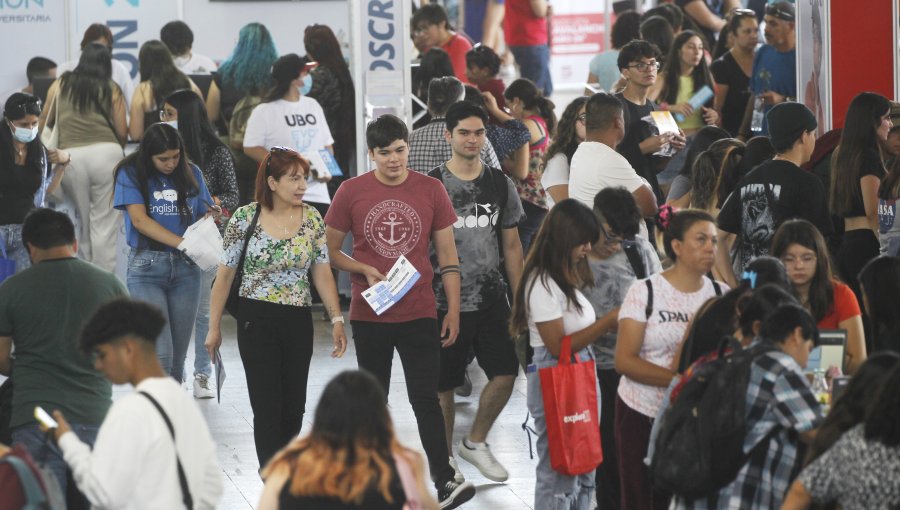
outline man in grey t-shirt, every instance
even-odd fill
[[[508,478],[508,473],[492,454],[486,442],[488,432],[510,397],[518,370],[518,363],[508,329],[510,309],[507,297],[508,290],[515,291],[521,277],[523,265],[523,254],[516,227],[525,214],[514,185],[500,170],[484,165],[479,156],[486,139],[487,113],[478,106],[465,102],[452,105],[446,115],[447,130],[445,136],[452,149],[451,159],[428,173],[444,183],[458,218],[454,226],[454,237],[459,257],[461,278],[460,330],[456,342],[441,352],[438,392],[445,419],[448,448],[452,455],[452,440],[455,417],[454,388],[462,384],[470,350],[474,350],[477,359],[489,380],[483,391],[471,431],[459,444],[460,456],[475,466],[486,478],[501,482]],[[448,310],[441,281],[436,279],[434,284],[439,318]],[[451,463],[456,471],[456,482],[464,481],[454,458]]]
[[[610,313],[618,314],[618,310],[631,286],[638,280],[649,276],[661,270],[660,260],[654,248],[645,238],[637,235],[642,219],[633,195],[623,187],[609,187],[600,191],[594,198],[594,211],[601,229],[601,235],[588,254],[588,262],[594,276],[594,287],[582,289],[599,319]],[[600,337],[592,346],[595,355],[602,407],[601,434],[604,461],[597,469],[595,476],[598,508],[616,508],[620,497],[619,478],[614,440],[615,405],[619,376],[614,367],[617,332],[611,332]]]

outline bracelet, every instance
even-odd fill
[[[452,273],[461,274],[460,270],[457,268],[453,268],[447,267],[449,268],[442,268],[441,273],[440,271],[441,276],[452,274]]]
[[[339,315],[339,316],[332,317],[330,320],[332,325],[339,323],[344,324],[344,320],[343,316]]]

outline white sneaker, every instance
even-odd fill
[[[492,454],[487,443],[483,443],[471,445],[464,439],[459,442],[459,455],[478,469],[483,476],[493,481],[499,482],[503,482],[507,480],[509,475],[507,471]]]
[[[193,392],[194,398],[201,399],[206,399],[213,398],[215,394],[212,388],[208,377],[203,374],[197,374],[194,379],[193,388]]]
[[[451,456],[450,455],[449,460],[449,465],[453,468],[454,472],[454,481],[459,484],[462,484],[465,480],[464,476],[461,472],[456,461],[455,457]]]

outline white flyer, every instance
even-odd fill
[[[407,258],[401,254],[386,276],[386,280],[379,282],[362,292],[363,297],[376,313],[380,315],[402,299],[420,277],[420,274]]]

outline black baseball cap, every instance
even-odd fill
[[[794,22],[796,18],[796,13],[794,4],[787,1],[779,1],[767,5],[765,9],[765,14],[785,21]]]

